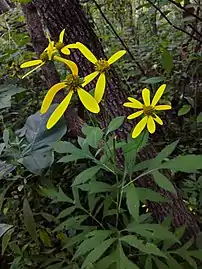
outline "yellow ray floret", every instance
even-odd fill
[[[74,93],[77,93],[80,100],[86,109],[93,113],[99,113],[100,109],[100,108],[97,101],[87,92],[82,88],[83,80],[84,79],[79,78],[78,73],[78,68],[76,64],[68,60],[66,60],[66,64],[69,64],[69,66],[73,74],[69,74],[64,82],[61,82],[56,84],[50,88],[45,97],[42,104],[41,108],[41,112],[42,114],[46,113],[50,106],[55,96],[61,89],[65,89],[67,90],[67,94],[65,98],[63,100],[58,106],[52,114],[47,123],[47,128],[49,129],[53,127],[58,121],[62,116],[68,107],[70,103],[72,97]]]
[[[152,100],[152,102],[150,102],[150,90],[146,88],[145,87],[142,91],[143,104],[139,101],[131,97],[128,97],[129,102],[124,103],[123,106],[136,109],[140,109],[140,111],[138,111],[128,116],[127,118],[131,120],[132,119],[136,118],[143,114],[144,114],[144,116],[138,123],[135,127],[132,133],[132,137],[135,138],[139,136],[146,126],[148,130],[151,134],[155,132],[156,128],[156,126],[155,122],[156,122],[162,126],[163,122],[160,118],[155,112],[155,111],[162,110],[167,110],[171,109],[171,105],[156,105],[160,99],[164,92],[166,87],[166,84],[164,84],[159,87],[154,96]]]
[[[125,50],[121,50],[112,55],[108,60],[104,59],[97,59],[96,57],[86,46],[79,42],[75,42],[77,47],[80,51],[88,60],[94,64],[95,68],[95,72],[92,73],[87,76],[86,77],[83,86],[84,86],[90,82],[96,77],[99,75],[96,85],[94,96],[98,103],[102,100],[104,94],[106,83],[106,76],[105,74],[111,65],[124,55],[126,52]]]

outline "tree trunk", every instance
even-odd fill
[[[10,8],[10,7],[6,1],[4,0],[0,0],[0,14],[1,14],[9,10]]]
[[[49,30],[51,35],[54,40],[58,40],[59,32],[66,27],[65,42],[67,44],[79,41],[86,45],[94,52],[97,57],[105,58],[101,44],[90,25],[83,12],[78,0],[33,0],[33,2],[41,16],[45,25]],[[157,186],[151,178],[147,177],[137,182],[138,185],[143,187],[150,188],[159,192],[170,199],[170,203],[153,203],[149,202],[149,208],[159,221],[161,221],[169,214],[173,214],[173,226],[178,227],[187,224],[187,234],[190,236],[196,235],[199,231],[198,223],[192,214],[185,205],[180,195],[175,195],[165,191]],[[101,110],[103,111],[98,115],[102,127],[105,127],[108,121],[112,118],[121,115],[125,115],[129,114],[130,110],[123,107],[122,105],[127,99],[127,91],[121,84],[119,78],[113,69],[110,72],[110,78],[108,81],[104,105]],[[94,70],[92,64],[87,61],[76,49],[72,54],[72,58],[77,62],[80,68],[80,75],[85,76]],[[131,121],[126,121],[123,125],[117,132],[117,136],[121,139],[126,139],[129,132],[134,125]],[[139,156],[140,160],[145,160],[155,156],[156,152],[151,143],[150,146],[141,152]],[[119,160],[123,162],[123,156],[119,154]]]

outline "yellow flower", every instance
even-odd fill
[[[156,105],[158,101],[159,101],[165,90],[166,86],[166,84],[164,84],[160,86],[156,92],[152,101],[150,105],[150,90],[146,88],[145,87],[142,91],[142,96],[144,103],[145,104],[143,104],[137,100],[131,97],[128,98],[129,102],[124,103],[123,106],[138,109],[142,109],[128,116],[127,119],[133,119],[143,114],[145,115],[139,122],[135,127],[132,133],[132,137],[135,138],[139,136],[147,124],[147,129],[151,134],[155,132],[156,128],[155,122],[156,122],[161,125],[163,124],[162,120],[153,112],[161,110],[167,110],[171,109],[171,105]]]
[[[69,105],[69,104],[74,93],[78,93],[79,98],[83,104],[86,108],[88,110],[93,113],[97,113],[101,110],[96,100],[87,92],[83,89],[83,79],[81,79],[78,75],[78,69],[77,65],[73,62],[62,58],[69,67],[70,68],[72,73],[68,75],[67,76],[65,81],[63,82],[58,83],[51,87],[47,93],[43,101],[41,108],[41,114],[42,114],[46,113],[50,106],[55,96],[61,89],[66,88],[68,92],[66,96],[63,100],[57,107],[50,117],[46,125],[47,129],[49,129],[53,127],[63,115]]]
[[[101,101],[104,94],[104,92],[106,84],[106,78],[105,74],[108,69],[109,69],[110,65],[117,61],[117,60],[123,56],[126,52],[125,50],[121,50],[112,55],[108,60],[104,59],[100,59],[98,60],[95,56],[86,46],[79,42],[76,42],[76,46],[85,57],[91,62],[95,65],[95,72],[92,73],[85,77],[85,79],[84,86],[91,82],[95,77],[99,75],[99,77],[97,81],[94,96],[95,98],[98,103]]]
[[[20,65],[21,68],[26,68],[34,66],[36,66],[36,67],[24,75],[22,78],[24,78],[29,75],[36,70],[42,66],[49,61],[54,60],[62,62],[64,62],[62,57],[56,56],[57,51],[60,51],[62,47],[64,47],[63,41],[64,37],[65,29],[63,29],[60,34],[59,39],[59,40],[54,46],[54,41],[51,41],[50,37],[47,32],[47,37],[49,41],[48,47],[42,52],[39,58],[39,59],[26,62]],[[73,47],[74,49],[75,45],[73,44],[71,44],[66,46],[66,54],[69,55],[70,53],[70,49],[69,51],[68,46],[69,48]]]

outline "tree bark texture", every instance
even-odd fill
[[[99,58],[105,58],[104,52],[101,44],[87,20],[78,0],[32,0],[43,20],[43,22],[48,29],[53,40],[57,41],[60,31],[66,28],[65,39],[65,44],[77,42],[81,42],[90,48],[91,51]],[[148,202],[149,208],[159,221],[162,221],[167,215],[172,214],[173,216],[173,226],[178,227],[187,224],[187,235],[192,236],[196,235],[200,230],[197,222],[195,218],[185,205],[180,194],[176,195],[170,193],[158,187],[150,177],[146,177],[135,183],[139,186],[152,189],[159,192],[170,199],[170,203],[154,203]],[[113,69],[111,69],[104,100],[102,106],[101,112],[98,116],[102,127],[105,127],[109,120],[120,115],[127,115],[132,111],[121,106],[127,99],[127,91],[120,82],[119,78]],[[80,76],[84,76],[94,71],[93,65],[86,60],[78,51],[74,50],[71,57],[79,65],[80,71]],[[133,128],[135,123],[127,120],[117,132],[118,139],[127,139],[128,132]],[[146,160],[156,156],[156,152],[151,142],[149,146],[140,152],[139,159],[142,160]],[[118,155],[120,161],[123,163],[123,157],[120,152]]]

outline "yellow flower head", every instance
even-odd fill
[[[77,65],[73,62],[62,58],[64,63],[68,65],[71,70],[71,74],[67,75],[66,79],[64,82],[58,83],[51,87],[47,93],[43,101],[41,108],[41,112],[42,114],[46,113],[50,106],[56,94],[62,89],[67,89],[67,94],[65,98],[63,100],[57,107],[50,117],[47,123],[47,129],[49,129],[53,127],[58,121],[62,116],[68,107],[72,97],[74,93],[77,93],[81,101],[86,108],[88,110],[93,113],[98,113],[100,110],[99,106],[96,100],[87,92],[83,89],[83,79],[81,79],[78,75],[78,69]]]
[[[123,106],[131,108],[140,109],[140,111],[138,111],[128,116],[127,119],[133,119],[143,114],[144,114],[144,116],[135,127],[132,133],[132,137],[135,138],[139,136],[147,124],[147,129],[151,134],[155,132],[156,128],[155,122],[156,122],[161,125],[163,124],[162,120],[155,114],[155,111],[163,110],[167,110],[171,109],[171,105],[156,105],[158,101],[159,101],[165,90],[166,86],[166,84],[162,84],[157,90],[151,103],[150,102],[150,90],[146,88],[145,87],[142,91],[142,96],[144,103],[145,104],[143,104],[137,100],[131,97],[128,98],[129,102],[124,103]]]
[[[94,96],[95,98],[98,103],[102,100],[104,94],[106,83],[106,78],[105,74],[106,72],[110,67],[110,65],[117,61],[117,60],[123,56],[126,52],[125,50],[121,50],[112,55],[108,60],[104,59],[100,59],[98,60],[95,56],[86,46],[79,42],[75,42],[77,47],[80,51],[88,60],[94,64],[95,68],[95,72],[92,73],[85,77],[84,86],[91,82],[95,77],[99,75],[99,77],[97,81]]]

